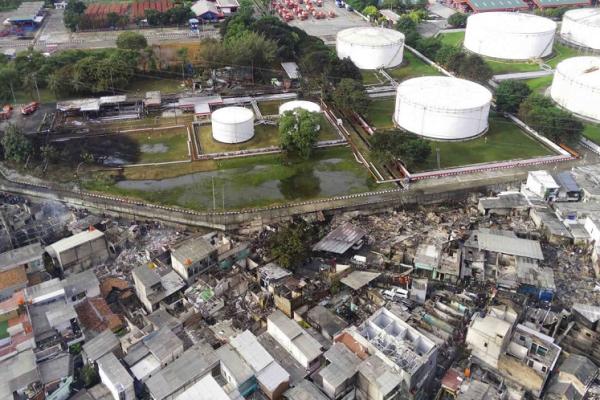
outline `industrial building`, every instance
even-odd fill
[[[310,101],[300,100],[291,100],[293,101],[286,102],[280,105],[278,112],[280,116],[289,111],[293,111],[297,109],[301,109],[310,112],[321,113],[321,108],[319,104]]]
[[[95,229],[87,230],[56,242],[46,247],[45,250],[53,259],[59,268],[63,271],[78,272],[103,262],[109,258],[109,252],[106,240],[103,232]]]
[[[399,127],[417,135],[438,140],[462,140],[477,136],[485,132],[488,128],[488,117],[492,96],[491,92],[479,84],[466,80],[457,78],[428,76],[410,79],[403,82],[397,87],[394,121]]]
[[[571,9],[564,14],[561,26],[560,34],[563,39],[576,45],[596,50],[600,50],[600,9],[596,8]]]
[[[401,64],[403,59],[403,53],[405,37],[401,32],[392,29],[372,27],[358,27],[343,30],[337,33],[336,40],[336,47],[337,55],[340,59],[349,58],[359,69],[372,70],[383,68],[392,68]]]
[[[464,47],[468,50],[486,57],[509,60],[522,60],[537,59],[549,56],[552,52],[555,32],[558,25],[553,21],[543,17],[522,13],[500,12],[487,12],[468,16],[464,43]]]
[[[246,142],[254,137],[254,114],[252,110],[242,107],[235,107],[224,107],[214,111],[211,115],[212,133],[213,139],[219,142],[231,144]]]
[[[600,103],[600,57],[595,57],[588,56],[584,57],[575,57],[567,59],[558,64],[555,71],[550,93],[553,100],[560,106],[576,114],[596,121],[600,121],[600,107],[596,106]]]

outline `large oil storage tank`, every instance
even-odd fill
[[[212,130],[212,134],[214,139],[220,142],[233,144],[248,141],[254,136],[254,113],[249,109],[242,107],[226,107],[216,110],[211,114]]]
[[[507,12],[488,12],[470,15],[467,20],[464,47],[473,52],[488,57],[511,60],[523,60],[546,57],[551,54],[553,46],[555,32],[557,27],[556,23],[550,19],[533,15]]]
[[[349,57],[358,68],[369,70],[394,67],[401,64],[403,57],[403,52],[405,37],[401,32],[391,29],[372,27],[359,27],[346,29],[339,32],[336,37],[336,49],[338,57],[341,59]]]
[[[288,102],[281,104],[279,108],[279,115],[281,115],[288,111],[292,111],[299,108],[311,112],[321,113],[321,108],[319,104],[313,102],[302,100],[293,100]]]
[[[556,103],[573,113],[600,121],[600,57],[584,56],[586,57],[576,57],[567,59],[558,64],[554,76],[551,88],[551,96]]]
[[[562,21],[560,34],[563,39],[578,45],[594,49],[600,50],[600,8],[585,8],[581,9],[574,9],[565,13]]]
[[[402,128],[417,135],[439,140],[460,140],[474,137],[486,131],[488,127],[488,117],[492,95],[490,91],[479,84],[463,79],[448,77],[437,77],[430,76],[410,79],[403,82],[397,88],[394,122]]]

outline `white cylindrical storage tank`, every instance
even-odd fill
[[[336,49],[338,57],[341,59],[349,57],[357,67],[361,69],[372,70],[382,68],[389,68],[397,66],[401,64],[403,57],[403,52],[405,37],[401,32],[391,29],[372,27],[360,27],[346,29],[337,33],[336,40]]]
[[[281,115],[288,111],[292,111],[299,108],[310,112],[321,113],[321,108],[319,104],[313,102],[301,100],[294,100],[281,104],[279,108],[279,115]]]
[[[525,60],[535,58],[542,58],[551,54],[557,24],[550,19],[533,15],[508,12],[488,12],[470,15],[467,20],[464,47],[473,52],[488,57],[511,60]]]
[[[415,134],[437,140],[459,140],[474,137],[486,131],[488,127],[488,117],[492,95],[490,91],[479,84],[460,78],[427,76],[404,81],[397,88],[394,122],[402,128]]]
[[[584,8],[582,9],[574,9],[565,13],[562,21],[560,34],[563,39],[578,45],[598,50],[600,50],[600,8]]]
[[[554,74],[551,90],[551,96],[556,103],[573,113],[600,121],[600,57],[591,57],[576,57],[565,60],[558,64]]]
[[[248,141],[254,136],[254,113],[249,109],[242,107],[225,107],[217,110],[211,114],[212,132],[213,138],[220,142],[233,144]]]

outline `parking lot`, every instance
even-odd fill
[[[323,7],[318,10],[324,11],[327,16],[331,10],[337,15],[334,18],[316,19],[311,16],[307,20],[303,21],[296,18],[288,24],[298,27],[311,35],[316,36],[324,40],[326,44],[331,44],[335,43],[335,35],[340,31],[347,28],[363,26],[370,26],[370,24],[364,20],[358,15],[343,8],[337,7],[334,0],[323,0]]]

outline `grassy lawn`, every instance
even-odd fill
[[[464,40],[465,34],[464,30],[463,32],[452,32],[441,34],[440,36],[442,43],[449,45],[456,46],[461,46]]]
[[[258,106],[263,116],[270,115],[278,115],[279,113],[279,106],[288,101],[284,101],[273,100],[269,101],[258,102]]]
[[[219,142],[213,139],[211,126],[210,124],[200,125],[199,134],[199,140],[202,151],[205,154],[254,149],[280,145],[279,144],[279,133],[276,125],[255,125],[255,134],[253,138],[247,142],[235,144],[228,144]]]
[[[490,127],[488,132],[483,136],[472,140],[456,142],[445,142],[431,141],[432,152],[427,161],[415,170],[420,171],[433,170],[437,169],[436,148],[440,149],[440,161],[441,168],[446,168],[472,164],[515,159],[523,159],[552,154],[552,151],[528,136],[510,121],[500,117],[492,116],[489,121]]]
[[[266,155],[217,161],[211,166],[216,169],[190,174],[185,170],[184,175],[157,181],[128,181],[117,183],[110,175],[116,172],[97,173],[84,181],[86,189],[142,199],[153,203],[180,206],[198,210],[212,209],[212,186],[214,181],[217,207],[221,208],[224,201],[226,209],[238,209],[248,207],[254,207],[368,191],[377,188],[366,170],[356,162],[352,153],[347,147],[332,148],[316,150],[311,159],[306,161],[282,159],[281,155]],[[155,167],[143,168],[147,170]]]
[[[600,126],[599,124],[595,124],[588,122],[584,122],[584,127],[583,136],[587,138],[595,143],[600,145]]]
[[[0,339],[3,339],[9,336],[8,331],[7,333],[8,325],[8,321],[6,320],[2,321],[0,321]]]
[[[119,132],[119,131],[136,129],[153,128],[164,127],[188,124],[193,121],[193,114],[185,114],[176,118],[172,117],[167,118],[157,117],[158,118],[151,117],[118,121],[100,124],[97,126],[103,130]],[[94,124],[91,124],[90,128],[94,129]]]
[[[523,72],[539,71],[540,69],[539,64],[532,62],[515,62],[496,60],[486,59],[487,64],[489,65],[492,70],[494,75]]]
[[[184,160],[188,159],[188,141],[187,130],[185,129],[173,129],[156,131],[143,133],[132,133],[126,134],[137,142],[139,147],[140,155],[138,163],[153,163]]]
[[[525,80],[526,83],[530,88],[533,92],[542,93],[552,84],[553,75],[548,75],[550,76],[547,76],[536,78]]]
[[[376,71],[370,70],[361,70],[361,73],[364,85],[374,85],[379,84],[382,82],[378,75]]]
[[[178,93],[184,90],[181,79],[166,78],[162,77],[152,77],[150,76],[144,79],[136,79],[132,81],[127,89],[127,93],[136,94],[142,96],[149,91],[159,91],[163,94]]]
[[[38,101],[37,93],[35,90],[31,93],[27,91],[22,90],[18,90],[14,92],[17,104],[25,104],[34,101]],[[49,90],[45,88],[39,88],[40,100],[41,103],[49,103],[56,102],[57,100],[56,96]],[[13,101],[12,97],[6,100]],[[76,98],[71,96],[67,96],[67,98]]]
[[[395,105],[395,98],[387,98],[385,99],[378,99],[372,101],[363,115],[367,122],[370,126],[379,130],[391,129],[395,127],[392,119]]]
[[[390,76],[391,76],[397,80],[402,81],[410,78],[428,75],[440,75],[440,73],[434,68],[428,65],[409,51],[407,49],[404,53],[404,58],[402,64],[396,68],[387,70]]]
[[[545,62],[553,68],[554,68],[562,61],[568,58],[575,57],[581,55],[579,51],[573,48],[565,46],[559,43],[555,42],[554,44],[552,57]]]

